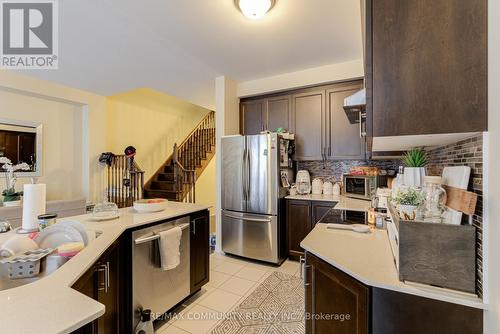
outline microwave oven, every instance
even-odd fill
[[[366,200],[371,200],[373,196],[375,196],[378,187],[387,187],[387,176],[352,175],[346,174],[343,178],[343,191],[344,195],[348,197],[361,199]]]

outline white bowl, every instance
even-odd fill
[[[157,198],[155,199],[143,199],[133,202],[133,206],[136,211],[141,212],[147,213],[163,211],[166,207],[169,200]]]
[[[7,257],[23,252],[30,250],[34,250],[39,248],[36,242],[26,236],[20,235],[15,235],[10,238],[3,243],[0,248],[0,257]]]

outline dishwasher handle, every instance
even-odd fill
[[[150,242],[156,240],[157,240],[161,237],[160,236],[159,234],[153,234],[148,236],[135,239],[134,242],[135,245],[138,245]],[[183,230],[189,227],[189,223],[184,224],[178,226]]]

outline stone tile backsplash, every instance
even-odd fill
[[[382,169],[393,169],[397,172],[398,166],[402,163],[398,160],[341,160],[337,161],[298,161],[298,170],[308,170],[312,178],[319,177],[326,179],[327,178],[332,178],[337,182],[341,182],[344,173],[348,173],[351,167],[360,166],[369,166],[378,167]]]

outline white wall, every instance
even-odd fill
[[[81,108],[73,104],[56,101],[40,97],[31,96],[16,92],[0,91],[0,118],[8,118],[13,121],[23,121],[43,123],[42,174],[38,181],[47,184],[47,200],[79,198],[83,196],[83,185],[82,176],[83,172],[82,149],[82,128],[83,114]],[[30,178],[24,177],[18,179],[16,190],[23,190],[23,183],[30,183]],[[5,189],[5,180],[0,178],[0,189]]]
[[[246,97],[265,93],[276,92],[297,88],[351,79],[364,77],[364,69],[362,59],[312,68],[294,72],[286,73],[274,76],[248,81],[238,83],[237,92],[237,97]]]
[[[487,236],[486,255],[487,271],[485,275],[487,279],[486,296],[489,306],[489,310],[485,314],[485,333],[500,333],[500,263],[499,261],[500,251],[500,156],[498,146],[500,142],[500,29],[500,2],[497,0],[489,0],[488,3],[488,54],[488,120],[489,137],[487,171],[487,190],[485,208],[487,215],[487,230],[483,233]]]
[[[96,200],[98,195],[102,192],[100,182],[100,177],[102,169],[99,165],[98,158],[101,152],[106,151],[106,98],[98,95],[26,76],[11,72],[4,71],[0,71],[0,91],[18,94],[39,99],[40,105],[47,104],[43,101],[54,101],[60,104],[73,106],[71,110],[77,110],[81,115],[81,134],[77,134],[81,139],[81,153],[79,151],[81,164],[81,179],[75,183],[81,183],[81,192],[90,200]],[[0,117],[12,119],[17,119],[17,110],[6,110],[2,108],[0,111]],[[45,167],[43,173],[45,178],[58,172]],[[53,197],[62,198],[58,194]],[[48,184],[49,189],[52,186]]]
[[[239,134],[239,100],[237,96],[237,83],[226,77],[222,76],[216,78],[216,152],[219,152],[216,156],[216,192],[216,236],[217,240],[216,251],[221,252],[221,179],[221,144],[221,137],[225,135]]]

